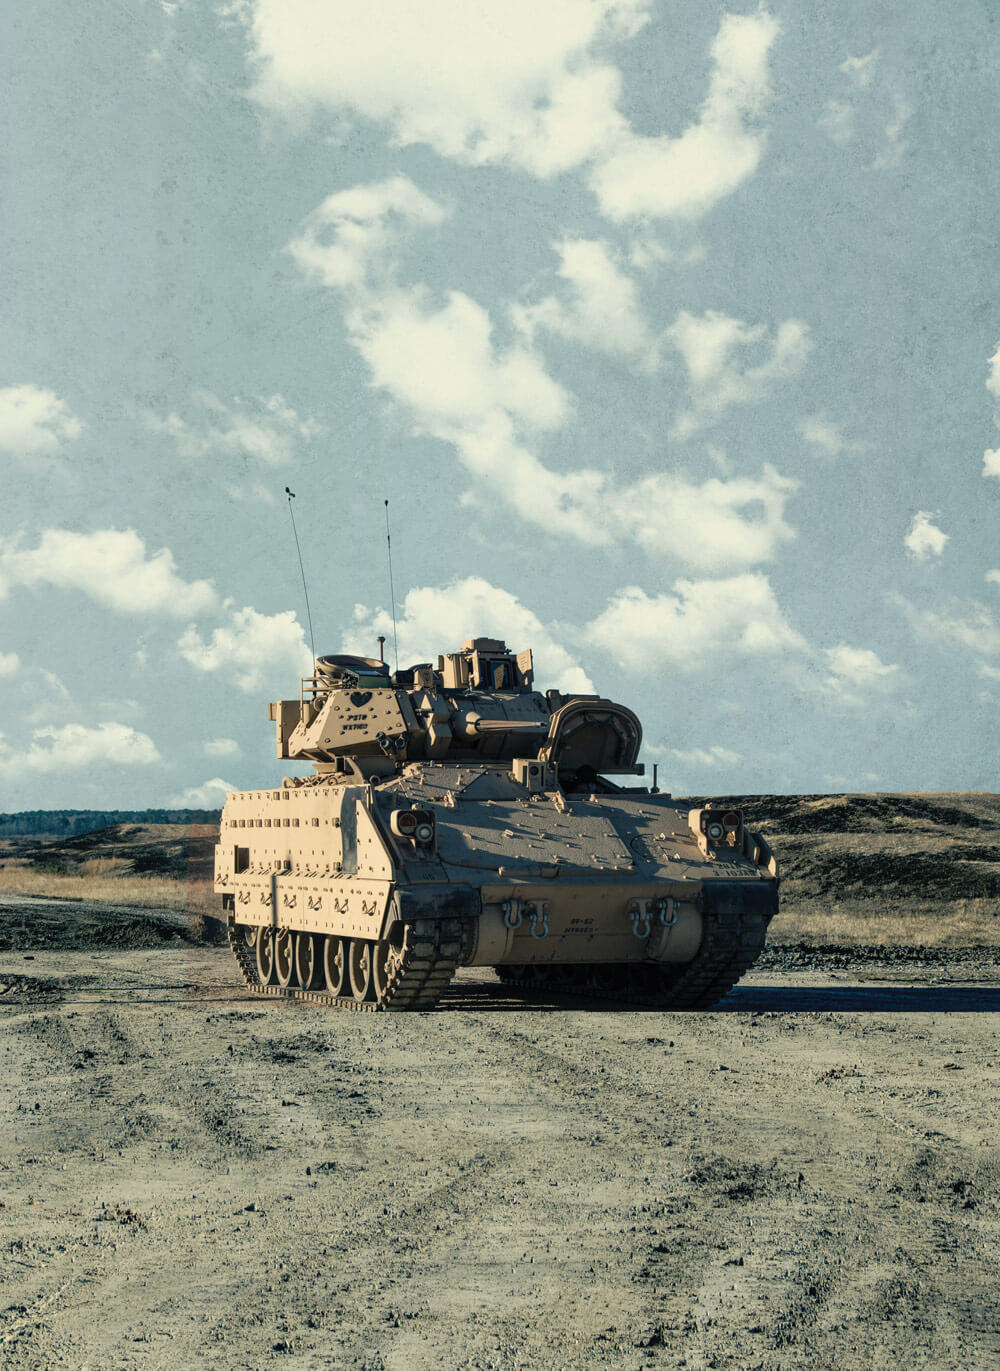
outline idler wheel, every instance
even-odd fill
[[[372,945],[362,939],[352,939],[349,944],[348,957],[349,980],[355,1000],[362,1002],[370,998],[373,986],[372,967]]]
[[[256,963],[259,980],[262,985],[269,985],[273,983],[275,965],[274,932],[270,927],[261,926],[257,931],[256,944]]]
[[[327,990],[334,996],[343,995],[347,979],[347,959],[344,939],[329,934],[323,941],[323,974]]]
[[[285,989],[291,985],[294,967],[292,934],[287,930],[281,930],[276,933],[274,940],[274,952],[275,974],[276,982]]]
[[[314,988],[318,977],[319,965],[319,958],[317,953],[316,940],[311,933],[300,932],[295,935],[294,944],[294,968],[296,984],[302,989],[306,990]]]

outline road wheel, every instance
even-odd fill
[[[306,990],[314,988],[319,973],[319,958],[317,954],[316,940],[311,933],[300,932],[295,935],[294,944],[294,961],[295,981],[300,988]]]
[[[274,943],[275,978],[280,987],[286,988],[291,985],[294,967],[292,934],[287,930],[280,930],[275,934]]]
[[[246,946],[251,949],[255,948],[257,938],[258,930],[255,926],[249,925],[240,925],[239,928],[240,933]]]
[[[274,935],[272,928],[262,926],[257,930],[256,945],[256,963],[259,980],[262,985],[269,985],[273,983],[275,964]]]
[[[347,959],[344,939],[329,934],[323,940],[323,973],[326,987],[330,994],[339,996],[344,993],[347,976]]]
[[[372,971],[372,945],[362,939],[351,939],[348,951],[348,963],[350,984],[355,1000],[362,1002],[370,998],[373,986]]]

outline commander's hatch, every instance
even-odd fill
[[[642,739],[642,728],[638,717],[627,707],[606,699],[589,698],[568,701],[552,714],[547,739],[539,754],[539,760],[546,761],[561,769],[574,770],[587,766],[602,774],[639,774],[637,761]]]

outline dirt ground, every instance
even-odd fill
[[[993,947],[895,948],[777,946],[713,1014],[662,1014],[513,997],[488,971],[463,972],[436,1014],[376,1016],[251,999],[226,948],[193,944],[154,918],[157,935],[56,948],[9,936],[0,955],[0,1363],[11,1368],[357,1367],[403,1371],[425,1368],[858,1368],[1000,1367],[1000,1158],[1000,955]],[[109,910],[4,899],[7,927],[115,925]]]

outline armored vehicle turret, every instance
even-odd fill
[[[656,790],[622,781],[640,777],[641,724],[630,708],[601,697],[534,691],[531,651],[513,654],[500,639],[474,638],[457,651],[394,673],[383,660],[341,655],[319,657],[296,698],[271,704],[278,757],[313,762],[314,776],[286,778],[280,788],[230,793],[223,810],[215,871],[233,950],[248,985],[259,993],[311,999],[357,1009],[431,1009],[459,966],[491,966],[507,982],[597,994],[668,1008],[705,1008],[724,994],[756,959],[777,906],[778,866],[764,839],[748,831],[740,811],[707,805],[692,811]]]

